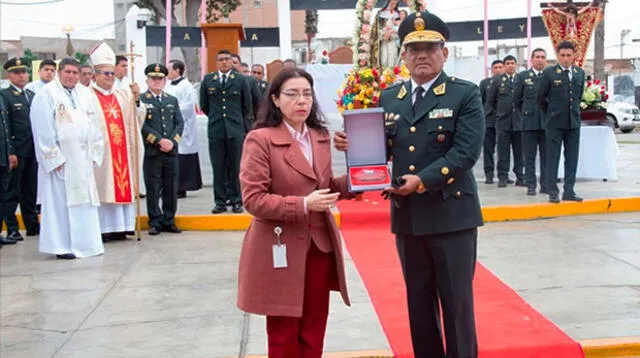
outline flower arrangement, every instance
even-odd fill
[[[320,64],[329,64],[330,62],[330,60],[329,55],[327,50],[323,50],[321,54]]]
[[[345,82],[338,91],[337,107],[341,114],[348,109],[356,109],[373,108],[378,107],[380,92],[392,84],[408,79],[410,75],[405,65],[385,70],[381,76],[379,71],[371,66],[371,41],[373,8],[377,0],[358,0],[356,4],[356,19],[352,42],[353,58],[353,68],[348,74]],[[421,11],[427,8],[424,0],[406,0],[411,12]]]
[[[380,91],[387,87],[386,83],[381,81],[380,75],[376,69],[363,68],[358,70],[353,69],[348,75],[346,83],[338,91],[338,100],[336,101],[339,112],[342,113],[346,110],[373,108],[378,107]]]
[[[580,105],[581,110],[598,109],[606,109],[606,102],[609,98],[608,94],[606,94],[604,85],[602,85],[601,81],[596,79],[595,81],[587,81],[582,98]]]

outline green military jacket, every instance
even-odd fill
[[[538,90],[537,97],[539,105],[545,117],[545,128],[554,129],[575,129],[580,128],[581,123],[580,114],[580,103],[583,94],[585,82],[585,76],[584,71],[580,68],[573,65],[571,69],[572,75],[571,81],[559,64],[545,69],[541,78]]]
[[[261,93],[263,98],[267,95],[270,84],[267,81],[263,80],[259,80],[261,81],[257,81],[258,88]]]
[[[505,72],[505,74],[494,76],[491,83],[488,94],[488,105],[495,114],[496,118],[496,128],[500,130],[513,131],[521,131],[521,124],[519,116],[514,107],[513,102],[513,84],[509,81],[509,77]]]
[[[200,106],[203,111],[208,117],[208,138],[227,138],[244,137],[253,124],[253,113],[251,91],[247,80],[234,69],[228,73],[229,76],[225,86],[222,85],[222,81],[218,71],[205,75],[200,88]]]
[[[479,87],[481,95],[482,102],[485,110],[485,120],[486,128],[495,128],[495,124],[496,120],[495,115],[492,108],[489,107],[487,102],[488,100],[488,94],[492,81],[491,77],[487,77],[479,82]]]
[[[8,156],[14,154],[13,149],[10,138],[11,136],[10,131],[10,127],[8,121],[8,113],[6,107],[5,102],[2,96],[0,96],[0,167],[7,166],[9,165]]]
[[[521,119],[522,131],[544,130],[544,123],[543,116],[538,104],[537,97],[538,87],[540,83],[540,79],[533,69],[521,72],[516,75],[514,83],[513,95],[514,105]]]
[[[144,140],[146,157],[153,157],[167,154],[173,156],[177,156],[178,152],[178,147],[184,127],[184,121],[182,116],[177,98],[164,92],[161,95],[161,103],[156,99],[152,92],[149,90],[140,96],[140,101],[144,104],[146,111],[144,123],[141,130]],[[165,153],[161,151],[159,143],[161,139],[168,139],[172,141],[174,145],[172,151]]]
[[[443,72],[426,93],[420,106],[414,115],[412,107],[412,88],[411,80],[389,88],[381,93],[380,105],[384,108],[387,133],[388,152],[393,161],[393,178],[412,173],[418,175],[427,188],[427,192],[410,194],[401,207],[392,204],[391,216],[392,231],[397,234],[421,235],[453,232],[481,226],[483,222],[476,183],[472,170],[480,154],[485,133],[484,113],[479,89],[475,84],[449,76]]]
[[[4,99],[8,115],[9,130],[11,134],[10,140],[17,156],[22,157],[35,158],[35,153],[30,116],[30,105],[35,95],[33,91],[29,90],[19,91],[11,86],[1,91],[0,94]],[[28,98],[25,95],[26,91]]]
[[[252,76],[243,76],[248,83],[250,90],[251,96],[251,100],[253,111],[251,120],[252,124],[255,120],[263,97],[262,93],[259,88],[258,81]]]

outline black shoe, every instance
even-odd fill
[[[127,240],[126,234],[124,232],[120,232],[118,233],[113,233],[111,236],[111,240],[116,241],[123,241]]]
[[[59,259],[70,260],[76,259],[76,257],[75,255],[71,253],[66,253],[68,254],[60,254],[55,256]]]
[[[236,203],[237,204],[233,204],[232,211],[234,213],[238,213],[236,214],[242,213],[244,212],[242,204]]]
[[[583,200],[583,198],[576,196],[578,195],[573,194],[571,195],[563,195],[562,199],[563,201],[567,201],[582,202]]]
[[[535,188],[528,188],[526,194],[527,195],[531,196],[535,196],[537,193]]]
[[[486,178],[485,180],[485,184],[493,184],[494,182],[493,178]]]
[[[560,200],[558,196],[556,195],[549,195],[549,201],[550,203],[554,203],[555,204],[560,203]]]
[[[233,204],[232,205],[231,200],[226,200],[225,203],[226,206],[232,206]]]
[[[134,236],[136,235],[135,231],[127,231],[123,233],[127,236]]]
[[[172,233],[181,233],[182,231],[175,225],[167,225],[169,226],[164,226],[162,227],[162,231]]]
[[[7,237],[6,239],[4,236],[0,236],[0,245],[11,245],[16,244],[16,241],[9,238]]]
[[[223,213],[227,211],[227,207],[224,205],[218,204],[211,210],[212,214],[216,214]]]
[[[507,181],[503,180],[499,180],[498,185],[496,185],[500,188],[508,187],[507,186]]]
[[[186,192],[178,192],[177,194],[177,198],[179,199],[186,198],[187,196]]]
[[[516,180],[515,185],[515,186],[520,187],[526,187],[525,183],[523,182],[525,181],[520,180]]]
[[[507,178],[506,181],[505,179],[506,184],[512,184],[516,183],[512,180]]]
[[[548,194],[548,190],[546,188],[544,189],[540,189],[540,193],[543,194]]]
[[[142,199],[144,199],[146,196],[146,194],[139,194],[139,198]]]
[[[40,231],[40,227],[38,224],[36,227],[31,229],[27,229],[26,234],[26,236],[31,237],[31,236],[35,236],[39,235]]]
[[[101,234],[102,242],[104,243],[112,241],[112,234],[110,233],[104,233],[106,234]]]
[[[12,231],[6,238],[17,242],[18,241],[23,241],[24,239],[20,233],[19,231]]]
[[[152,236],[156,235],[159,235],[161,233],[161,229],[157,227],[151,227],[148,232],[150,236],[151,234]]]

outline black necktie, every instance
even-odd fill
[[[415,91],[416,97],[413,106],[413,110],[414,114],[415,114],[420,105],[423,100],[424,97],[423,94],[425,90],[422,86],[420,86],[415,89]]]
[[[509,81],[511,85],[513,82],[513,76],[509,76]]]
[[[222,77],[222,86],[226,86],[227,79],[227,75],[225,74],[223,74]]]
[[[156,98],[159,103],[161,103],[161,96],[159,95],[157,95]]]
[[[564,70],[564,73],[567,78],[569,81],[570,82],[571,82],[570,71],[568,70]]]

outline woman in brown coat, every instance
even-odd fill
[[[351,197],[348,191],[345,177],[334,178],[332,173],[330,139],[313,92],[313,78],[303,69],[286,69],[275,78],[263,103],[256,124],[245,140],[240,170],[243,203],[254,218],[245,236],[240,257],[238,283],[238,307],[245,312],[266,315],[269,357],[297,358],[321,357],[329,307],[329,290],[339,290],[345,303],[350,305],[346,285],[341,237],[330,209],[338,199]]]

